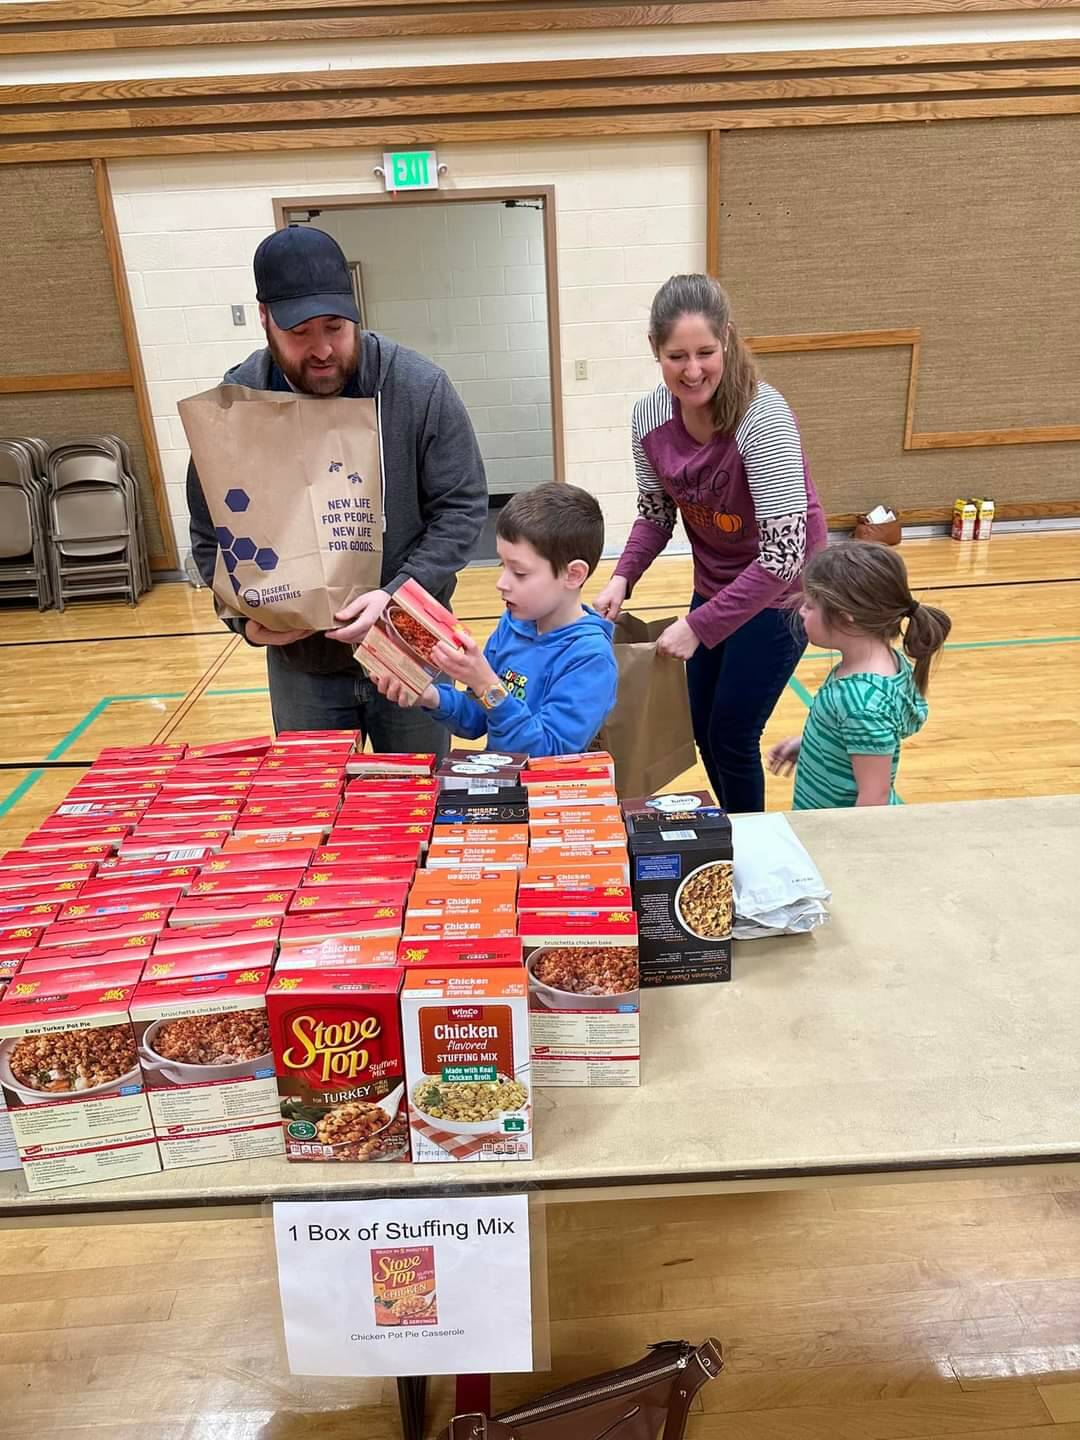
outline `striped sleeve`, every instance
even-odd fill
[[[733,580],[687,617],[687,624],[706,647],[714,647],[759,612],[780,603],[806,563],[808,502],[802,444],[794,417],[780,393],[762,381],[736,432],[736,443],[742,458],[758,529],[758,554]]]
[[[763,569],[778,580],[789,582],[798,576],[805,562],[806,540],[807,492],[802,444],[795,418],[783,397],[771,386],[762,381],[736,433],[736,443],[742,457],[760,534],[759,563]]]
[[[637,485],[637,516],[614,573],[627,579],[629,585],[628,592],[666,546],[674,531],[677,515],[675,503],[665,491],[644,449],[644,437],[668,421],[673,412],[670,392],[662,385],[635,405],[632,420],[632,449]]]

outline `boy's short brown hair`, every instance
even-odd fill
[[[555,574],[560,575],[575,560],[583,560],[588,566],[588,574],[592,575],[602,554],[604,542],[604,516],[595,497],[575,486],[559,482],[549,482],[514,495],[498,515],[496,535],[511,544],[525,540],[550,563]]]

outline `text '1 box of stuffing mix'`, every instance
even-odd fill
[[[400,995],[413,1159],[415,1163],[531,1159],[533,1152],[528,1000],[525,972],[519,965],[479,969],[418,969],[408,972]]]
[[[522,910],[519,925],[528,976],[533,1068],[536,1085],[634,1087],[640,1083],[640,1016],[638,932],[633,908],[627,901],[620,910],[600,904]]]
[[[161,1167],[128,1008],[134,987],[112,985],[106,977],[99,986],[3,1005],[0,1020],[0,1080],[29,1190],[34,1192],[114,1178],[140,1176],[159,1171]]]
[[[212,956],[199,973],[173,973],[166,978],[144,979],[133,996],[130,1011],[164,1170],[283,1153],[277,1091],[264,996],[271,973],[269,967],[214,967]]]

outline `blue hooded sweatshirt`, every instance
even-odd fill
[[[567,625],[540,635],[534,621],[518,621],[505,613],[484,649],[487,660],[510,694],[489,712],[470,693],[446,684],[438,684],[439,708],[429,713],[458,736],[475,739],[487,734],[490,747],[537,757],[576,753],[588,748],[615,702],[617,673],[613,647],[613,625],[587,606],[582,617]]]

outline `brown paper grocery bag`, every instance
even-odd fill
[[[180,402],[178,407],[220,546],[212,589],[223,610],[255,619],[271,630],[333,629],[335,613],[357,595],[380,585],[383,509],[378,415],[375,400],[339,397],[323,399],[225,384]]]
[[[598,744],[611,753],[615,763],[616,786],[620,796],[653,795],[695,764],[697,758],[692,729],[684,663],[656,653],[656,641],[676,617],[647,622],[625,611],[615,621],[614,645],[618,671],[618,693],[616,703],[600,732]]]

